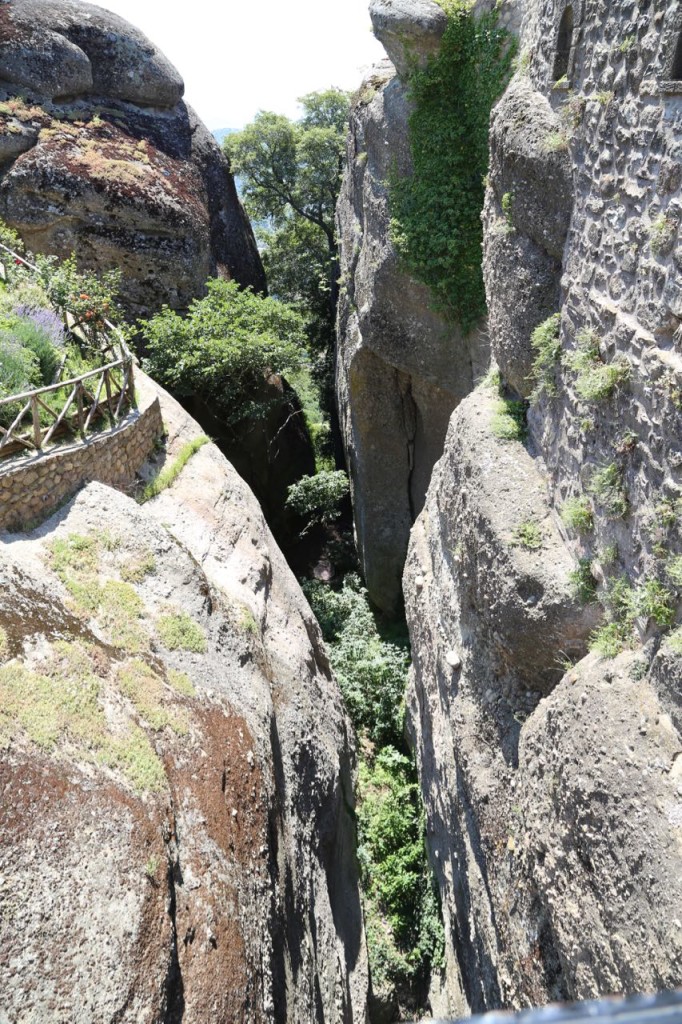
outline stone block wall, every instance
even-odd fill
[[[0,529],[15,531],[43,520],[86,483],[96,481],[127,491],[134,482],[136,474],[150,453],[156,440],[164,430],[158,397],[151,399],[132,412],[114,429],[89,437],[86,441],[59,447],[50,451],[0,466]]]
[[[593,476],[602,466],[616,466],[630,514],[616,521],[598,513],[591,550],[618,548],[619,566],[634,578],[656,572],[655,544],[661,542],[651,524],[662,501],[676,503],[682,496],[682,190],[682,82],[671,82],[673,59],[682,25],[682,4],[617,1],[606,6],[597,0],[541,0],[528,6],[520,50],[529,93],[536,103],[535,129],[540,123],[540,107],[552,105],[557,124],[531,147],[531,122],[525,118],[526,146],[520,153],[510,145],[509,123],[504,123],[503,103],[493,118],[494,159],[512,176],[489,190],[486,255],[489,301],[502,294],[508,309],[522,306],[520,263],[496,254],[492,204],[503,227],[502,192],[511,206],[510,252],[525,244],[530,232],[520,216],[528,206],[529,181],[541,165],[535,154],[545,149],[544,165],[551,159],[569,162],[571,183],[553,201],[556,209],[565,199],[571,210],[570,225],[557,273],[556,305],[525,319],[525,341],[547,313],[561,310],[561,359],[557,365],[557,394],[530,411],[530,426],[534,442],[544,458],[555,506],[590,489]],[[576,390],[576,376],[566,361],[589,333],[605,363],[626,360],[630,378],[605,399],[587,401]],[[567,78],[554,82],[560,25],[568,6],[572,13],[573,28]],[[517,343],[521,357],[522,341],[497,332],[493,345],[496,353]],[[547,195],[536,205],[535,217],[549,224]],[[505,364],[504,376],[517,386]],[[669,537],[665,542],[674,550],[677,541]]]

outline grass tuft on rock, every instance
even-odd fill
[[[184,444],[176,457],[170,465],[163,468],[156,478],[146,485],[139,499],[139,503],[144,503],[171,486],[175,482],[189,460],[200,448],[212,440],[206,435],[201,435]]]
[[[207,642],[205,632],[189,615],[183,612],[164,614],[157,621],[156,626],[160,641],[166,649],[171,651],[180,650],[197,653],[205,653],[207,649]]]

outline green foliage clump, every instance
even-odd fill
[[[159,617],[156,624],[158,634],[162,644],[169,650],[182,650],[197,653],[205,653],[207,649],[207,642],[205,632],[187,613],[186,612],[170,613]]]
[[[0,667],[0,748],[6,747],[17,734],[24,734],[32,743],[48,752],[56,752],[65,744],[80,759],[120,770],[136,792],[159,791],[166,786],[166,778],[163,765],[143,730],[131,723],[114,734],[110,731],[101,697],[103,682],[97,673],[89,648],[81,643],[58,642],[52,646],[40,671],[33,671],[20,663],[10,663]]]
[[[576,374],[575,389],[580,398],[588,402],[599,401],[610,397],[616,388],[624,384],[630,378],[631,368],[629,361],[625,357],[608,364],[603,362],[600,355],[598,338],[593,332],[585,330],[577,336],[577,346],[574,352],[566,354],[564,361],[567,367]]]
[[[296,311],[273,298],[263,298],[239,287],[234,281],[210,280],[206,297],[191,302],[187,317],[182,317],[167,307],[149,320],[140,323],[140,331],[146,345],[145,369],[158,381],[178,396],[197,396],[217,409],[223,422],[229,425],[248,417],[263,417],[268,407],[261,396],[264,381],[270,373],[286,373],[302,366],[301,342],[304,332],[303,320]]]
[[[494,435],[501,440],[522,442],[525,438],[527,433],[526,416],[526,402],[501,397],[495,408],[491,424],[491,428]]]
[[[551,397],[556,395],[557,391],[555,375],[556,367],[561,353],[560,330],[561,314],[556,312],[534,330],[531,336],[531,345],[534,355],[531,374],[531,379],[534,384],[534,388],[530,398],[531,402],[536,402],[543,393]]]
[[[158,475],[145,486],[138,500],[142,504],[171,486],[175,482],[192,455],[211,440],[207,435],[201,435],[184,443],[173,462],[168,466],[164,467]]]
[[[597,591],[597,583],[592,572],[592,564],[590,558],[580,558],[577,567],[569,573],[569,581],[576,596],[582,603],[589,603],[595,600]]]
[[[168,684],[176,691],[182,695],[188,697],[192,697],[196,696],[196,690],[189,676],[184,672],[173,669],[168,669],[167,674]]]
[[[122,578],[125,582],[137,584],[141,583],[148,575],[152,575],[156,570],[156,560],[152,552],[148,551],[124,564],[121,568],[120,573]]]
[[[0,625],[0,662],[4,661],[8,657],[9,651],[9,637],[5,628]]]
[[[21,345],[10,332],[2,331],[0,335],[0,398],[7,397],[27,391],[40,386],[39,362],[35,353]],[[3,418],[2,423],[7,426],[20,410],[20,406],[12,404],[9,409],[4,405],[0,413]]]
[[[673,604],[673,598],[669,590],[658,579],[648,579],[637,591],[637,612],[652,620],[659,627],[670,627],[675,619],[675,610]]]
[[[660,580],[653,578],[647,579],[633,588],[625,576],[610,581],[606,591],[605,600],[609,621],[592,635],[590,647],[606,657],[614,657],[623,650],[634,646],[635,639],[634,630],[636,619],[640,617],[652,622],[661,629],[667,629],[675,622],[675,603],[673,594]]]
[[[634,627],[637,611],[637,601],[635,592],[625,575],[610,581],[605,591],[604,600],[609,620],[591,634],[590,641],[590,649],[607,658],[614,658],[625,649],[635,647]]]
[[[337,591],[318,581],[304,581],[303,589],[317,617],[330,648],[330,659],[355,728],[376,744],[401,743],[404,696],[409,658],[405,647],[382,638],[364,588],[356,575],[348,574],[341,590]]]
[[[117,679],[120,690],[131,702],[138,713],[151,729],[158,731],[168,727],[178,735],[185,735],[188,731],[187,719],[180,709],[169,706],[165,689],[164,680],[147,664],[137,659],[126,663],[118,669]]]
[[[69,258],[59,262],[55,256],[35,256],[39,279],[52,305],[63,314],[70,313],[78,325],[82,325],[96,332],[105,328],[105,320],[117,320],[121,314],[116,300],[121,290],[122,272],[117,268],[100,274],[90,271],[78,271],[76,255],[72,254]]]
[[[511,75],[515,47],[508,33],[498,23],[497,11],[474,17],[466,0],[450,0],[442,5],[448,15],[448,25],[442,38],[438,55],[431,58],[425,68],[412,71],[409,84],[413,109],[408,128],[414,174],[405,178],[392,174],[389,193],[393,241],[408,268],[430,288],[440,309],[468,330],[486,311],[481,265],[482,227],[480,217],[484,196],[483,180],[488,168],[488,128],[491,108]]]
[[[387,984],[418,980],[429,964],[436,968],[443,965],[444,939],[437,900],[425,862],[423,836],[424,828],[415,769],[411,760],[391,746],[385,746],[371,763],[360,764],[358,823],[358,850],[364,893],[369,957],[373,984],[380,989]]]
[[[589,491],[604,510],[609,519],[619,519],[626,515],[628,508],[628,502],[623,490],[622,474],[620,468],[613,462],[594,469],[589,484]]]
[[[682,655],[682,627],[679,627],[669,636],[667,641],[670,648],[674,653]]]
[[[536,521],[528,520],[520,524],[513,532],[512,539],[512,543],[530,550],[536,550],[541,548],[543,544],[543,534],[540,526]]]
[[[679,588],[682,588],[682,556],[671,557],[666,566],[666,573],[668,577],[674,585]]]
[[[566,500],[561,509],[561,519],[568,527],[575,530],[580,534],[584,534],[590,532],[594,527],[594,517],[592,508],[588,498],[577,496]]]
[[[313,524],[330,524],[341,515],[341,503],[350,490],[347,474],[343,471],[324,470],[313,476],[305,476],[289,487],[285,507],[295,514],[305,518],[304,534]]]

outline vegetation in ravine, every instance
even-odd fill
[[[349,574],[338,591],[319,581],[305,581],[302,586],[320,623],[329,650],[331,662],[360,742],[360,765],[357,808],[359,855],[372,982],[375,992],[393,991],[399,1001],[406,1001],[414,1012],[430,970],[442,967],[443,937],[438,900],[426,859],[423,816],[414,761],[405,745],[403,727],[404,701],[409,655],[405,636],[388,636],[373,612],[358,576]]]
[[[322,405],[328,415],[333,414],[333,356],[339,285],[338,246],[335,229],[335,213],[344,163],[350,94],[333,88],[301,97],[302,116],[297,122],[271,112],[260,112],[252,123],[225,138],[224,147],[239,181],[245,206],[256,226],[256,233],[271,295],[290,304],[302,316],[310,369],[319,386]]]
[[[409,84],[413,110],[409,124],[409,137],[414,174],[406,178],[394,173],[389,185],[393,240],[407,267],[430,288],[440,309],[467,330],[486,312],[481,263],[482,228],[481,218],[484,196],[484,180],[488,167],[488,129],[491,108],[511,76],[515,46],[510,36],[498,23],[497,11],[474,17],[468,0],[440,0],[449,18],[438,55],[431,58],[425,68],[412,71]]]
[[[266,408],[259,397],[265,377],[271,373],[284,373],[301,368],[303,324],[298,312],[280,302],[241,289],[234,281],[210,280],[206,297],[192,301],[187,316],[183,317],[167,307],[149,320],[140,322],[140,331],[146,347],[145,367],[154,378],[178,397],[197,396],[217,409],[226,425],[234,424],[245,418],[262,416]]]

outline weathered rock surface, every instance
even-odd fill
[[[251,228],[241,207],[227,161],[209,133],[182,99],[184,85],[176,70],[143,35],[119,17],[80,0],[11,0],[0,7],[0,216],[16,229],[31,250],[65,257],[76,249],[82,265],[102,270],[119,265],[124,277],[127,312],[140,316],[165,304],[182,309],[201,292],[208,274],[225,275],[257,289],[264,289],[264,277]]]
[[[350,473],[358,544],[370,596],[383,610],[394,611],[401,598],[400,580],[410,528],[421,508],[434,463],[440,455],[450,413],[484,370],[488,356],[484,335],[477,330],[466,336],[433,311],[428,289],[403,271],[390,239],[387,181],[391,173],[408,174],[411,166],[407,133],[409,110],[406,88],[387,61],[373,70],[363,85],[352,111],[347,165],[338,208],[342,279],[338,327],[337,392],[343,436]]]
[[[174,485],[144,506],[102,484],[92,484],[30,535],[3,535],[0,550],[0,809],[2,841],[0,845],[0,1017],[30,1022],[257,1021],[365,1021],[367,970],[354,856],[352,761],[346,716],[326,658],[317,624],[271,536],[252,494],[212,444],[195,453]],[[169,458],[199,430],[195,423],[161,391]]]
[[[408,711],[426,808],[431,859],[442,889],[445,925],[454,964],[449,969],[450,992],[475,1010],[536,1005],[554,999],[659,989],[679,985],[682,855],[680,587],[673,576],[682,544],[678,513],[682,489],[679,206],[682,100],[678,86],[666,86],[680,28],[678,5],[658,9],[622,2],[573,4],[575,28],[567,60],[567,81],[554,83],[559,20],[567,5],[535,0],[526,7],[519,73],[492,115],[490,177],[485,210],[485,273],[492,350],[502,372],[502,388],[530,394],[531,331],[550,314],[561,310],[561,352],[547,371],[555,386],[530,408],[528,441],[501,441],[493,391],[479,387],[456,411],[421,514],[413,530],[403,584],[414,659]],[[597,597],[615,615],[611,585],[628,586],[638,614],[627,628],[625,651],[612,659],[584,653],[602,610],[576,604],[568,576],[579,557],[600,584]],[[595,521],[579,535],[559,518],[567,497],[581,496]],[[613,360],[627,360],[628,370],[612,388],[590,389],[584,367],[598,376]],[[542,547],[524,548],[520,526],[535,523]],[[595,486],[595,473],[607,469],[615,491]],[[656,593],[668,610],[654,609],[641,597]],[[582,344],[583,368],[571,355]]]
[[[495,398],[493,390],[481,387],[462,403],[451,421],[443,457],[437,465],[424,510],[414,528],[405,573],[406,606],[412,642],[413,670],[408,700],[408,725],[416,750],[427,813],[427,832],[431,859],[441,887],[447,939],[458,966],[449,970],[450,989],[476,1011],[498,1006],[520,1007],[562,998],[584,998],[608,992],[664,988],[673,984],[682,935],[676,924],[682,897],[682,798],[676,766],[682,738],[668,704],[679,704],[680,657],[669,652],[659,685],[633,671],[632,654],[611,667],[591,654],[562,676],[565,664],[581,658],[599,615],[597,607],[579,605],[568,578],[573,564],[556,524],[539,467],[520,442],[500,440],[494,436]],[[529,522],[539,526],[542,546],[528,550],[519,538],[518,528]]]
[[[549,149],[547,140],[562,139],[563,124],[544,96],[533,90],[528,80],[521,77],[512,83],[493,111],[491,120],[489,185],[484,218],[486,233],[484,270],[489,314],[488,322],[493,356],[508,381],[520,395],[527,397],[532,389],[531,371],[533,358],[530,340],[533,329],[558,310],[560,303],[561,261],[569,226],[573,202],[571,163],[566,147]],[[499,266],[515,266],[515,278],[495,273]]]
[[[399,74],[406,75],[414,65],[423,66],[431,54],[437,54],[441,38],[447,26],[447,17],[442,7],[432,0],[371,0],[369,8],[373,29]]]

